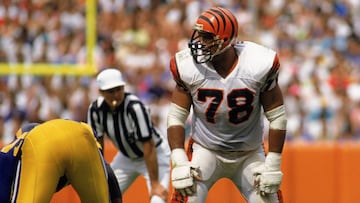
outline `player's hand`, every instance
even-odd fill
[[[276,153],[270,152],[267,156],[267,157],[264,164],[262,164],[257,167],[253,169],[253,174],[255,177],[254,186],[258,193],[259,193],[264,196],[264,195],[278,192],[279,189],[282,181],[283,174],[280,169],[281,157],[280,153]]]
[[[194,180],[194,179],[199,180],[200,180],[199,173],[199,167],[193,166],[189,162],[185,164],[177,166],[172,169],[172,184],[176,191],[177,191],[183,196],[189,196],[193,195],[196,191],[196,186]]]
[[[199,167],[194,165],[191,163],[189,161],[185,151],[183,148],[177,148],[173,150],[172,150],[171,154],[172,168],[171,177],[172,185],[176,191],[177,191],[183,196],[189,196],[193,195],[196,191],[196,188],[194,179],[196,180],[200,180],[201,178],[200,179]]]
[[[163,186],[157,181],[152,181],[151,184],[152,184],[151,189],[151,197],[156,196],[157,196],[162,199],[162,200],[167,201],[168,196],[168,192],[166,188]]]
[[[275,172],[267,171],[263,171],[265,172],[258,173],[255,178],[255,182],[254,184],[257,191],[259,193],[264,196],[267,194],[275,193],[278,192],[279,189],[282,181],[282,177],[283,175],[281,171],[273,171]]]

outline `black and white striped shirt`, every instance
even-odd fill
[[[106,133],[118,149],[126,156],[134,159],[143,157],[143,147],[142,142],[147,141],[150,139],[154,139],[154,143],[158,146],[161,144],[162,140],[161,136],[153,126],[149,112],[145,105],[140,101],[138,97],[133,94],[126,92],[124,96],[124,100],[121,105],[117,107],[116,111],[111,112],[110,108],[106,103],[103,97],[100,97],[89,105],[87,121],[92,127],[95,130],[98,137],[102,137]]]

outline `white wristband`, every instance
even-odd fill
[[[265,162],[265,167],[271,171],[280,171],[281,159],[281,154],[279,153],[273,152],[269,152],[266,157]]]
[[[285,109],[284,105],[281,105],[269,111],[265,112],[265,115],[269,121],[269,127],[270,129],[281,130],[286,130],[287,122],[286,112]]]
[[[184,149],[182,148],[176,148],[171,151],[171,158],[172,166],[175,167],[178,165],[184,164],[188,162],[189,162],[188,158]]]
[[[171,103],[167,118],[167,126],[168,128],[172,126],[185,126],[186,120],[189,114],[189,111],[186,109],[181,107],[174,103]]]

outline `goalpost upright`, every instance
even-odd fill
[[[96,37],[96,0],[85,0],[86,12],[86,20],[85,33],[86,39],[86,64],[61,64],[39,63],[28,64],[22,63],[0,63],[0,75],[21,75],[25,74],[38,75],[75,75],[79,76],[86,75],[92,75],[96,73],[97,69],[96,67],[94,53],[95,55]]]

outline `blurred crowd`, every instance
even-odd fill
[[[288,141],[295,140],[360,140],[360,0],[265,0],[259,1],[241,0],[97,0],[97,43],[95,54],[97,71],[110,67],[117,68],[123,72],[128,83],[126,88],[136,94],[150,106],[154,122],[162,132],[166,134],[166,115],[171,89],[174,85],[168,68],[170,56],[178,50],[186,47],[196,18],[204,10],[213,5],[221,5],[231,10],[238,17],[239,27],[239,40],[250,40],[272,48],[279,53],[281,65],[279,83],[284,93],[288,116]],[[86,54],[85,30],[86,26],[86,0],[0,0],[0,63],[20,63],[29,64],[42,63],[71,64],[84,63]],[[40,122],[59,117],[85,121],[89,103],[99,95],[94,76],[52,75],[54,76],[18,75],[0,75],[0,139],[4,144],[11,140],[15,130],[25,122]]]

